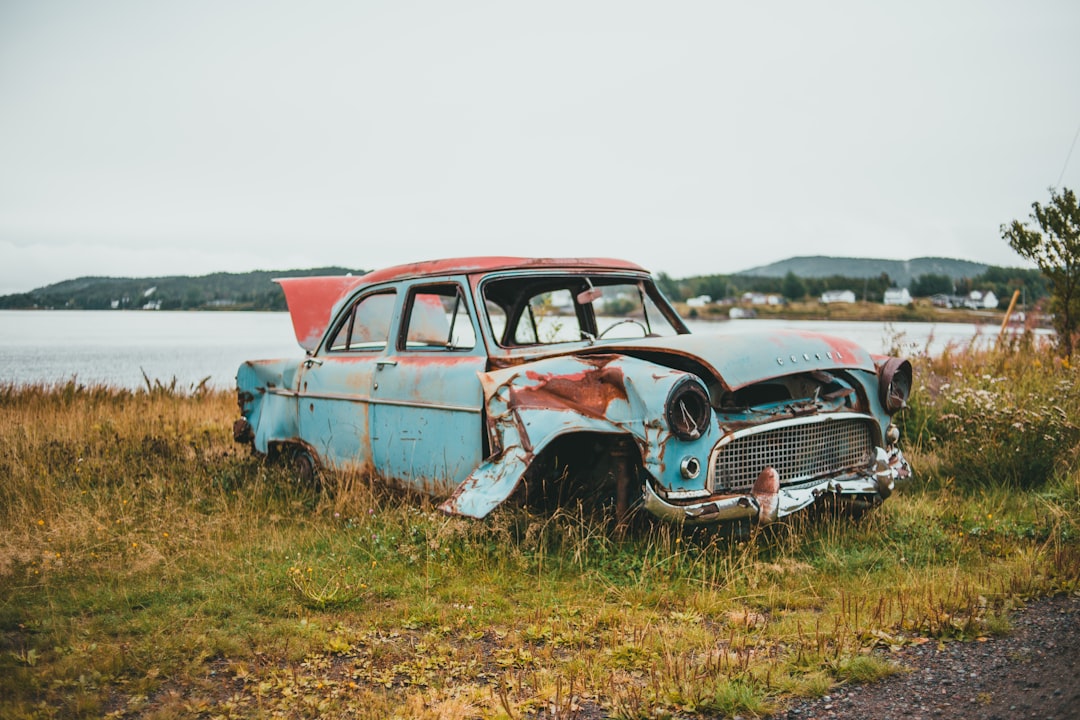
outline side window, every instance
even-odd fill
[[[385,349],[389,335],[395,297],[393,291],[368,295],[358,300],[353,306],[352,310],[337,330],[330,346],[330,351],[380,351]]]
[[[543,293],[530,299],[528,308],[518,321],[514,334],[514,342],[523,345],[539,343],[546,344],[581,340],[582,336],[580,324],[576,315],[573,297],[567,288]]]
[[[410,298],[404,350],[468,350],[475,347],[476,341],[472,321],[469,315],[465,298],[457,285],[441,285],[421,288],[415,291]]]
[[[503,344],[507,323],[507,315],[505,310],[501,306],[490,300],[486,300],[486,307],[489,321],[493,335],[499,344]]]

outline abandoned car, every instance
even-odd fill
[[[762,334],[691,334],[644,269],[622,260],[483,257],[423,262],[354,276],[281,279],[297,340],[307,353],[302,359],[248,361],[240,366],[236,380],[242,417],[235,424],[234,437],[260,453],[291,457],[303,473],[352,469],[438,497],[445,512],[480,518],[511,497],[557,503],[576,496],[603,498],[621,519],[639,508],[680,524],[701,524],[740,520],[766,524],[826,500],[860,508],[878,504],[910,473],[892,417],[906,405],[912,382],[912,366],[904,359],[875,356],[848,340],[795,330]]]

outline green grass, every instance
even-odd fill
[[[236,404],[230,394],[201,391],[189,397],[160,387],[137,393],[75,385],[0,390],[0,717],[476,717],[480,718],[573,717],[585,708],[620,718],[762,716],[792,697],[824,694],[836,683],[869,682],[898,670],[890,650],[915,642],[961,640],[1008,632],[1008,611],[1032,597],[1077,590],[1080,583],[1080,485],[1076,441],[1065,422],[1051,473],[1028,482],[992,481],[1000,453],[973,454],[937,429],[947,396],[939,385],[982,387],[983,375],[998,377],[1034,411],[1051,402],[1072,418],[1080,417],[1080,401],[1061,383],[1077,379],[1073,367],[1037,354],[1038,365],[1007,349],[998,354],[919,360],[920,382],[905,429],[917,483],[859,521],[818,516],[745,536],[640,523],[626,535],[609,534],[606,524],[573,507],[542,516],[507,506],[483,522],[444,516],[423,499],[391,494],[357,476],[334,477],[332,492],[321,494],[299,486],[286,468],[264,465],[230,440]],[[1001,421],[981,420],[990,439],[1008,436]],[[979,482],[957,474],[964,463],[981,473]]]

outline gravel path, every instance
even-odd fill
[[[933,720],[939,718],[962,720],[1080,719],[1080,597],[1066,596],[1032,602],[1013,617],[1011,633],[982,642],[951,642],[941,648],[935,643],[905,648],[892,657],[909,671],[866,686],[841,686],[828,696],[794,705],[784,712],[772,717],[776,720],[846,719],[871,720]]]

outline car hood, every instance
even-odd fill
[[[769,330],[732,334],[687,334],[670,337],[597,344],[586,349],[585,353],[619,353],[648,360],[658,364],[712,375],[729,391],[780,376],[817,370],[856,369],[874,372],[875,366],[872,355],[854,341],[814,332]]]

